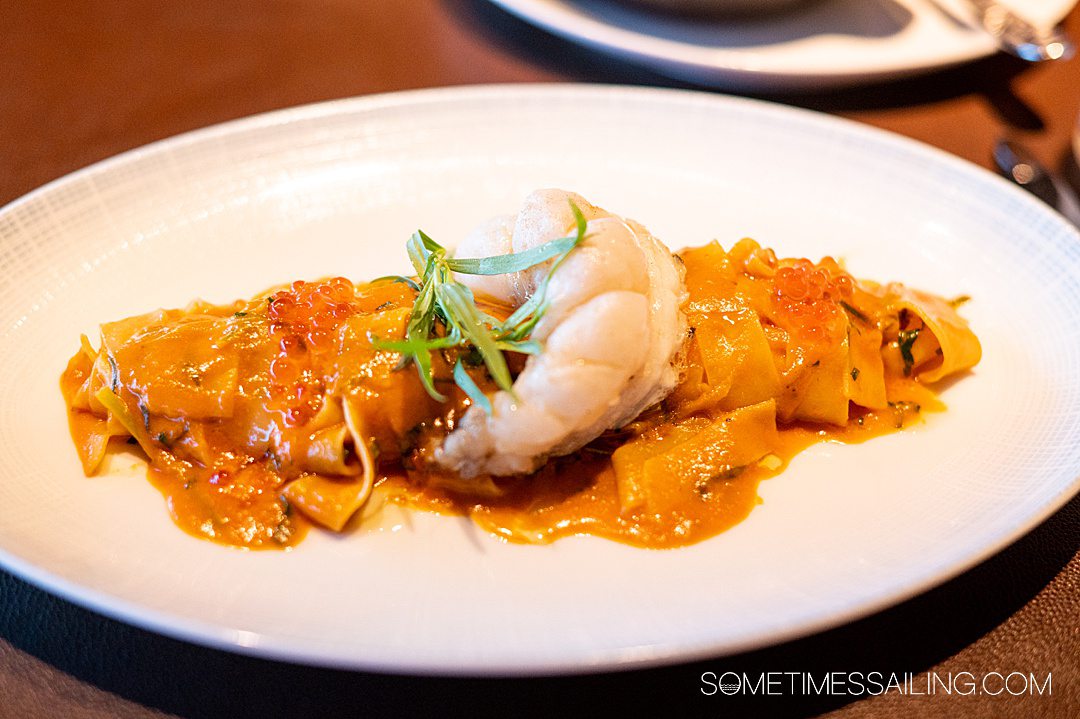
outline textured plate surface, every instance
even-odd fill
[[[403,671],[489,674],[571,671],[688,659],[754,647],[841,623],[912,595],[969,567],[1044,518],[1075,492],[1080,454],[1080,236],[1043,205],[985,171],[914,142],[840,120],[765,103],[671,91],[570,86],[431,90],[310,106],[214,127],[134,151],[55,182],[0,210],[0,466],[0,557],[7,568],[80,604],[173,636],[260,655],[338,666]],[[163,306],[181,306],[195,296],[222,302],[286,280],[342,273],[358,279],[406,270],[403,242],[418,225],[448,245],[483,217],[514,210],[528,190],[546,185],[573,188],[599,204],[641,220],[674,247],[751,235],[785,254],[843,256],[856,276],[899,280],[947,295],[971,294],[965,313],[984,342],[984,363],[943,392],[950,409],[916,429],[855,446],[820,445],[799,456],[785,473],[761,485],[762,503],[743,524],[709,541],[677,551],[646,551],[584,536],[542,547],[503,544],[458,518],[409,513],[375,530],[337,537],[315,531],[296,551],[250,553],[195,540],[175,528],[137,458],[117,458],[106,476],[83,478],[68,436],[57,380],[82,331],[94,336],[98,323]]]
[[[719,87],[764,90],[826,88],[901,77],[947,67],[993,54],[997,49],[988,35],[963,25],[964,0],[808,0],[792,10],[744,17],[681,16],[656,11],[628,0],[490,0],[510,12],[559,36],[652,68],[671,77]],[[1052,24],[1062,19],[1076,0],[1000,0],[1012,6],[1035,24]]]

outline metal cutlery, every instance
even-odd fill
[[[1007,140],[999,140],[994,147],[993,154],[995,163],[1002,174],[1055,209],[1074,225],[1080,226],[1080,199],[1070,185],[1064,180],[1057,177],[1037,160],[1028,150],[1018,143]]]
[[[1025,19],[1008,7],[993,0],[935,0],[935,4],[949,15],[957,16],[955,8],[962,5],[964,17],[959,19],[968,21],[990,35],[1002,50],[1029,62],[1035,62],[1070,59],[1074,54],[1076,47],[1060,26],[1050,27],[1039,27]]]

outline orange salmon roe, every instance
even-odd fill
[[[854,288],[854,280],[833,258],[825,257],[818,266],[806,259],[799,259],[778,269],[773,279],[773,304],[775,313],[781,324],[808,337],[818,336],[832,325],[833,321],[843,313],[840,301],[850,301]]]
[[[288,289],[278,291],[270,297],[268,312],[271,333],[279,341],[279,355],[271,362],[271,399],[285,414],[286,423],[291,426],[303,425],[319,411],[325,389],[320,360],[333,354],[340,326],[347,318],[358,312],[356,289],[350,281],[340,276],[317,283],[295,281]]]

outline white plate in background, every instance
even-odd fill
[[[0,210],[0,498],[0,562],[11,571],[76,603],[153,630],[206,645],[299,662],[399,672],[506,674],[577,672],[687,660],[758,647],[837,625],[903,600],[972,566],[1036,525],[1076,492],[1080,455],[1080,236],[1048,208],[986,171],[918,143],[853,123],[778,105],[678,91],[574,86],[502,86],[415,92],[325,103],[236,121],[150,145],[63,178]],[[57,380],[79,337],[102,322],[201,297],[222,302],[292,279],[344,273],[358,280],[408,269],[403,242],[419,226],[447,245],[490,214],[513,211],[527,192],[543,185],[571,188],[609,209],[641,220],[674,247],[751,235],[785,255],[844,256],[855,274],[975,298],[963,309],[985,345],[982,364],[943,393],[950,410],[915,429],[853,446],[815,445],[759,489],[764,502],[739,526],[708,541],[679,550],[647,551],[585,536],[542,546],[507,545],[458,518],[415,513],[393,530],[335,536],[316,530],[292,552],[244,552],[197,540],[176,529],[138,461],[120,459],[106,476],[83,478],[68,432]]]
[[[810,0],[791,10],[744,17],[686,16],[660,12],[627,0],[489,0],[526,21],[569,40],[655,70],[673,78],[721,88],[764,91],[820,89],[884,80],[932,71],[991,55],[997,50],[989,36],[953,19],[963,16],[963,10],[952,5],[962,0]],[[1072,0],[1002,0],[1034,23],[1052,24],[1062,19],[1076,3]]]

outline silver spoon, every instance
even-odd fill
[[[1002,174],[1052,207],[1072,223],[1080,228],[1080,200],[1069,184],[1064,180],[1057,177],[1037,160],[1026,148],[1015,142],[1007,140],[999,140],[995,145],[993,153],[995,163]]]

